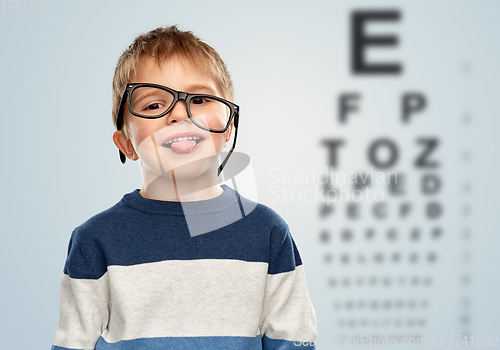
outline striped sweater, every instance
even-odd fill
[[[307,289],[301,257],[285,221],[269,207],[249,200],[223,183],[223,193],[215,198],[193,202],[162,201],[144,198],[137,189],[127,194],[114,206],[92,217],[73,231],[70,240],[60,288],[59,321],[51,350],[76,349],[128,349],[132,350],[173,349],[283,349],[314,348],[313,340],[317,337],[316,316]]]

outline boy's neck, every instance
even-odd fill
[[[147,191],[143,188],[139,191],[142,197],[150,199],[166,201],[185,202],[198,201],[210,199],[220,196],[224,191],[221,186],[217,184],[212,187],[193,193],[181,196],[179,196],[176,198],[169,195],[167,196],[161,195],[163,196],[158,196],[152,197],[148,195]]]
[[[147,182],[143,175],[144,184],[139,193],[145,198],[167,201],[185,202],[206,200],[220,196],[223,192],[222,188],[219,184],[216,176],[209,176],[210,172],[206,172],[198,177],[187,179],[180,179],[173,176],[157,176],[152,180]]]

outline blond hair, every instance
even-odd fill
[[[226,66],[216,51],[210,46],[202,41],[190,31],[180,31],[175,24],[167,27],[160,27],[138,36],[128,48],[122,54],[118,60],[113,79],[112,94],[112,117],[113,123],[116,128],[117,117],[122,95],[127,85],[135,74],[138,66],[145,60],[154,57],[157,65],[161,68],[161,64],[166,60],[176,57],[181,58],[185,58],[211,75],[215,81],[222,97],[234,103],[234,92],[232,82]],[[131,138],[125,121],[122,128],[126,137]]]

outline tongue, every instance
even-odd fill
[[[171,146],[176,152],[181,153],[185,153],[190,152],[191,149],[196,145],[196,141],[192,140],[185,140],[181,141],[177,141],[172,143]]]

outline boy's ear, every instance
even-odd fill
[[[133,146],[130,140],[124,135],[123,130],[116,130],[113,134],[113,140],[115,144],[126,157],[134,161],[138,159]]]
[[[227,131],[226,129],[225,136],[226,136],[225,145],[224,147],[226,147],[228,143],[231,136],[234,125],[234,120],[233,120],[230,125],[230,126]]]

